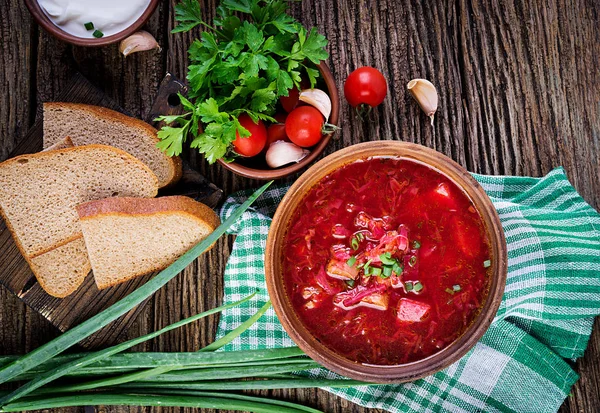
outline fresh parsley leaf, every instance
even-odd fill
[[[163,126],[159,132],[158,130],[158,138],[161,140],[157,143],[157,147],[163,151],[169,156],[174,156],[179,154],[182,152],[183,142],[185,141],[185,137],[187,133],[189,123],[182,127],[177,127]]]
[[[155,122],[163,122],[168,125],[170,125],[174,123],[186,123],[187,121],[186,117],[187,117],[192,114],[190,112],[186,113],[177,115],[166,115],[160,116],[152,120]]]
[[[329,55],[324,48],[326,47],[328,43],[327,39],[323,35],[319,34],[317,30],[313,27],[310,32],[310,33],[302,45],[302,52],[306,58],[315,64],[321,63],[319,61],[326,60],[329,56]]]
[[[254,2],[250,0],[224,0],[222,3],[224,7],[225,7],[233,11],[238,11],[244,13],[251,13]]]
[[[198,0],[182,0],[182,2],[176,5],[174,9],[175,11],[175,19],[179,24],[172,31],[172,33],[176,33],[188,31],[199,25],[203,22],[200,4]]]
[[[251,24],[247,21],[245,21],[241,29],[239,30],[243,30],[245,43],[246,43],[252,52],[256,53],[262,45],[264,41],[264,37],[263,32],[258,30],[258,29],[255,25]]]
[[[289,91],[294,85],[292,79],[288,73],[284,71],[279,71],[277,77],[276,83],[277,87],[277,94],[280,96],[289,96]]]

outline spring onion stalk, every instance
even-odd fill
[[[137,389],[176,389],[222,391],[245,390],[289,389],[321,387],[328,387],[341,388],[366,385],[375,385],[375,383],[371,383],[353,380],[335,379],[318,379],[299,377],[291,379],[285,379],[245,380],[214,381],[186,382],[156,383],[147,382],[139,383],[129,383],[117,386],[115,387],[131,390]]]
[[[141,381],[154,378],[162,374],[178,369],[181,366],[162,366],[150,369],[121,375],[116,377],[104,378],[100,379],[68,386],[60,391],[74,391],[89,390],[101,387],[106,387],[136,381]],[[251,317],[229,333],[220,339],[198,351],[213,351],[229,343],[245,331],[263,315],[271,305],[270,300]],[[255,294],[239,302],[231,304],[231,306],[236,306],[247,300]],[[77,360],[76,363],[81,364],[82,360]]]
[[[38,398],[12,403],[2,407],[1,412],[19,412],[33,410],[91,405],[113,405],[146,406],[181,407],[231,410],[259,413],[294,413],[307,412],[303,409],[279,404],[269,403],[267,399],[258,397],[243,399],[231,397],[226,394],[222,394],[218,397],[177,395],[135,394],[113,394],[92,393],[86,394]]]
[[[160,394],[175,395],[203,396],[222,397],[223,393],[213,392],[204,392],[189,390],[165,390],[160,392]],[[294,403],[268,398],[270,399],[262,399],[266,403],[283,406],[296,408],[304,412],[311,413],[321,413],[321,411],[305,406],[299,405]],[[239,394],[230,393],[226,393],[227,397],[238,400],[248,400],[252,401],[257,399],[257,396],[251,396]]]
[[[226,309],[235,307],[251,299],[256,293],[253,294],[239,301],[218,307],[177,322],[157,331],[96,352],[92,352],[81,358],[57,367],[44,373],[17,389],[7,396],[0,399],[0,406],[11,402],[30,393],[34,390],[46,384],[80,368],[119,353],[134,346],[158,336],[164,333],[183,326],[212,314],[218,313]],[[164,372],[167,368],[162,366]]]
[[[271,185],[272,180],[254,192],[233,214],[206,238],[188,251],[167,268],[126,297],[84,322],[37,349],[23,356],[0,369],[0,385],[54,357],[107,325],[140,304],[182,271],[221,237],[262,193]]]

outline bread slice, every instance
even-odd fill
[[[117,147],[135,156],[151,168],[157,176],[161,188],[175,183],[180,179],[182,172],[182,166],[180,157],[169,157],[155,145],[159,142],[156,129],[142,121],[102,107],[82,104],[54,102],[48,102],[43,104],[44,114],[43,130],[44,136],[44,149],[69,136],[75,146],[91,144],[103,144]]]
[[[130,196],[153,197],[157,194],[158,182],[153,172],[143,163],[131,155],[119,149],[103,145],[89,145],[20,156],[0,163],[0,211],[20,250],[30,265],[42,287],[51,295],[62,297],[75,290],[89,271],[89,264],[84,246],[81,240],[82,235],[75,206],[88,201],[114,196]],[[62,270],[64,274],[60,286],[56,283]]]
[[[154,271],[164,269],[192,247],[210,234],[220,223],[219,219],[212,209],[190,198],[182,196],[171,196],[153,199],[133,198],[110,198],[86,203],[76,207],[97,286],[102,289]]]

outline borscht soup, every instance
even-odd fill
[[[338,169],[322,179],[310,190],[295,209],[285,236],[282,252],[285,289],[298,317],[315,338],[338,354],[355,362],[379,365],[399,365],[423,359],[443,349],[464,333],[477,316],[487,297],[491,272],[490,242],[483,220],[469,197],[446,176],[426,165],[410,159],[377,157],[353,162]]]

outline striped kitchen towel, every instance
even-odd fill
[[[578,377],[566,360],[573,360],[583,355],[591,333],[594,317],[600,313],[600,215],[583,200],[569,182],[562,168],[558,168],[542,178],[473,175],[489,195],[498,211],[507,239],[509,264],[507,285],[501,306],[494,321],[484,336],[466,356],[446,369],[431,376],[406,384],[370,386],[326,390],[360,405],[398,412],[556,412]],[[241,218],[229,231],[237,236],[225,272],[225,303],[236,301],[259,289],[260,293],[250,303],[222,312],[218,336],[226,334],[257,311],[268,299],[264,276],[264,250],[271,217],[288,186],[271,187]],[[287,347],[295,344],[285,333],[272,308],[249,330],[223,350],[241,350],[271,347]],[[221,210],[221,219],[227,218],[252,191],[243,191],[230,196]],[[318,377],[338,377],[324,368],[306,373]]]

